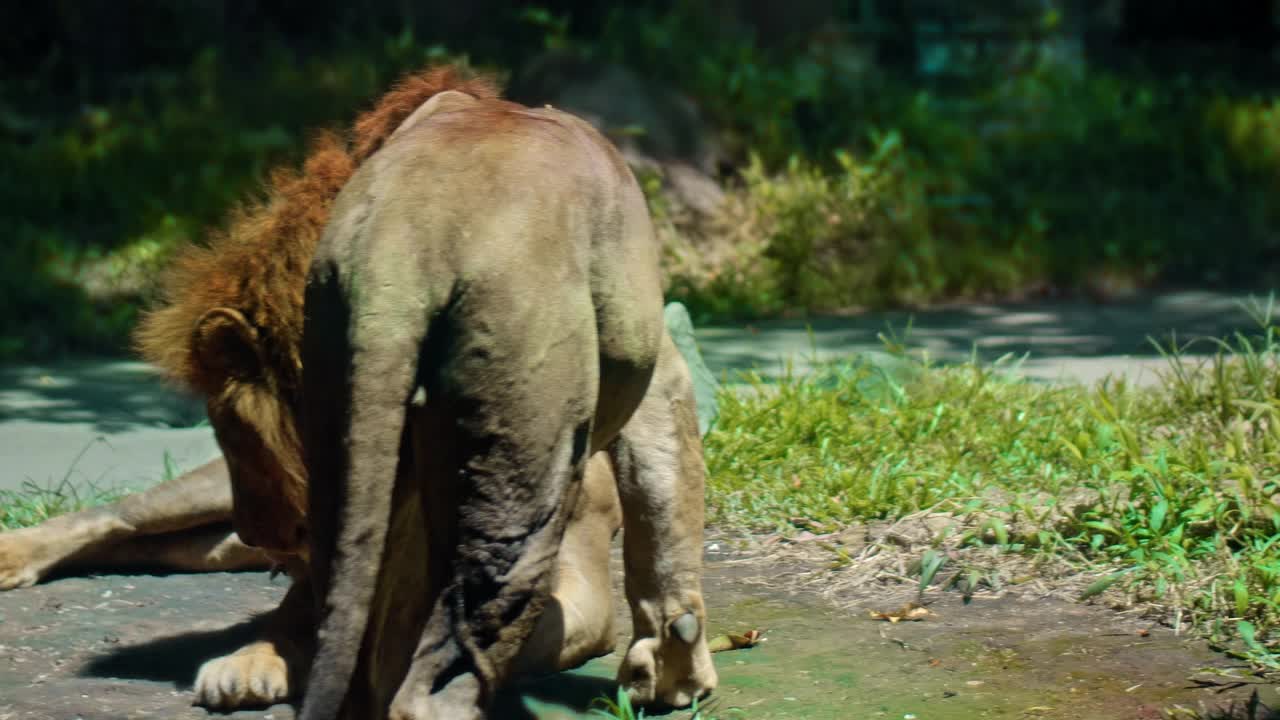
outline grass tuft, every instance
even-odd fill
[[[79,489],[73,484],[65,480],[58,483],[43,486],[27,479],[18,490],[0,490],[0,530],[10,530],[35,526],[53,517],[116,501],[126,495],[128,491],[117,489],[103,489],[91,484]]]
[[[29,478],[23,481],[17,490],[0,489],[0,530],[9,530],[35,526],[55,516],[117,501],[128,493],[127,489],[119,488],[105,489],[92,482],[88,483],[82,488],[78,488],[71,480],[74,470],[88,450],[97,443],[107,443],[104,437],[98,437],[86,444],[68,466],[67,470],[59,480],[42,485]],[[175,471],[171,458],[166,450],[164,480],[172,479]]]
[[[644,709],[633,706],[625,690],[619,686],[614,699],[603,695],[595,699],[588,715],[594,717],[607,718],[611,720],[643,720],[647,717]],[[692,720],[727,720],[731,716],[719,715],[707,715],[707,707],[700,707],[700,703],[695,699],[691,707],[687,711],[667,716]],[[733,718],[746,717],[735,708]],[[719,705],[719,701],[712,701],[711,706]]]

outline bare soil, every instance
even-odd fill
[[[865,609],[890,610],[915,597],[914,585],[842,588],[836,602],[790,580],[812,568],[789,567],[770,560],[713,552],[707,556],[706,587],[712,634],[762,629],[766,639],[754,648],[715,654],[722,684],[709,705],[714,717],[835,719],[856,718],[930,719],[967,718],[1154,719],[1179,706],[1216,718],[1280,717],[1265,709],[1280,705],[1276,689],[1249,675],[1243,665],[1213,652],[1202,642],[1104,608],[1009,593],[999,597],[978,596],[966,604],[957,592],[926,595],[932,614],[922,621],[892,624],[871,619]],[[200,662],[233,649],[252,632],[252,616],[273,607],[285,591],[287,580],[258,573],[63,578],[29,589],[0,594],[0,720],[43,720],[208,717],[206,710],[190,707],[190,683]],[[613,692],[611,679],[620,655],[615,652],[576,671],[525,682],[504,695],[494,713],[495,718],[581,718],[594,699]],[[292,720],[293,708],[279,705],[230,717]],[[619,602],[619,649],[630,631],[624,602]]]

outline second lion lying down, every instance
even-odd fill
[[[656,256],[643,199],[617,153],[585,123],[553,110],[533,111],[498,100],[491,84],[441,68],[409,79],[357,122],[350,148],[333,138],[321,139],[301,175],[277,175],[269,201],[242,214],[225,236],[181,254],[167,279],[165,303],[145,320],[138,335],[143,354],[170,376],[205,396],[231,480],[234,529],[287,568],[296,581],[261,641],[203,668],[197,692],[218,707],[275,700],[299,687],[316,631],[308,579],[317,577],[325,599],[320,657],[303,714],[349,713],[425,717],[439,711],[480,713],[497,684],[514,672],[569,667],[612,647],[607,586],[607,544],[619,521],[616,476],[626,523],[624,551],[635,635],[619,673],[637,701],[684,705],[714,686],[700,592],[703,469],[688,372],[662,327]],[[124,501],[115,517],[107,510],[67,522],[63,536],[126,534],[158,519]],[[207,563],[255,562],[227,537],[207,536]],[[218,467],[192,477],[215,484]]]

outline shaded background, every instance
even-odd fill
[[[1104,302],[1149,286],[1268,288],[1280,267],[1280,113],[1276,1],[1112,0],[790,0],[730,0],[609,3],[549,1],[534,5],[481,0],[470,2],[66,1],[0,6],[0,229],[0,360],[91,352],[119,353],[169,251],[214,226],[279,163],[297,162],[313,129],[343,126],[403,72],[448,59],[501,73],[518,100],[555,103],[591,118],[624,147],[648,195],[667,251],[669,295],[689,303],[697,321],[919,305],[963,297],[1033,297],[1083,293]]]

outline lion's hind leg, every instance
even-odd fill
[[[706,643],[706,616],[701,590],[704,484],[705,470],[689,371],[669,337],[665,337],[659,363],[644,400],[611,448],[624,516],[625,587],[633,618],[634,637],[619,669],[618,680],[630,692],[633,701],[683,707],[713,690],[718,681]]]
[[[622,521],[616,485],[608,455],[599,451],[588,462],[578,498],[565,530],[553,576],[551,597],[536,627],[517,658],[513,671],[516,675],[534,675],[576,668],[591,659],[613,652],[616,643],[614,607],[609,563],[611,543]]]
[[[515,659],[544,609],[565,526],[575,502],[588,457],[597,386],[595,329],[584,292],[579,306],[565,299],[545,303],[534,316],[513,314],[506,306],[459,326],[455,342],[456,351],[441,372],[440,391],[427,390],[425,414],[443,417],[444,422],[413,422],[415,459],[436,463],[433,471],[419,475],[432,552],[428,563],[436,593],[412,663],[392,703],[390,716],[396,720],[482,717],[497,687],[510,676]]]

